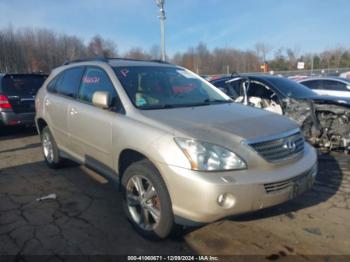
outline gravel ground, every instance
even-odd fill
[[[184,234],[164,241],[150,241],[138,236],[124,217],[121,204],[121,195],[112,184],[88,169],[74,165],[56,171],[48,169],[43,162],[39,139],[34,129],[16,128],[0,130],[0,255],[45,255],[51,260],[63,261],[64,255],[142,255],[146,254],[159,255],[186,255],[190,254],[211,255],[258,255],[269,260],[284,260],[294,254],[306,261],[315,255],[338,255],[332,259],[349,261],[350,257],[350,157],[340,154],[320,155],[319,172],[315,186],[308,192],[296,199],[285,204],[247,215],[227,219],[196,229],[187,229]],[[38,202],[35,199],[55,192],[57,199]]]

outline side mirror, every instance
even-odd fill
[[[112,103],[112,98],[109,92],[101,91],[97,91],[93,93],[92,101],[93,105],[94,105],[103,109],[107,109],[111,107]]]
[[[349,91],[350,89],[350,85],[347,85],[346,87]]]

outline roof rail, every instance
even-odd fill
[[[172,63],[163,60],[157,59],[148,60],[151,62],[162,63],[166,64],[170,64]]]
[[[67,61],[62,65],[67,65],[75,63],[84,62],[95,61],[104,62],[108,63],[111,60],[116,60],[133,61],[152,62],[159,63],[168,64],[172,64],[166,61],[154,59],[149,60],[143,59],[124,58],[116,57],[96,57],[94,58],[85,58],[68,61]]]
[[[67,61],[62,65],[68,65],[74,63],[84,62],[95,61],[104,62],[108,62],[108,58],[102,57],[97,57],[93,58],[86,58],[71,60],[72,61]]]
[[[133,61],[150,62],[162,63],[166,64],[170,64],[169,62],[161,60],[155,59],[141,59],[127,58],[113,57],[109,57],[105,59],[112,60],[118,60]]]

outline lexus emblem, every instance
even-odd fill
[[[283,146],[283,148],[284,148],[290,151],[290,152],[294,152],[296,149],[296,143],[294,141],[288,140],[287,142],[286,140]]]

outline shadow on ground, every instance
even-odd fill
[[[37,135],[37,132],[35,127],[19,126],[4,126],[0,127],[0,142],[1,140],[5,140],[21,138],[29,136]]]

